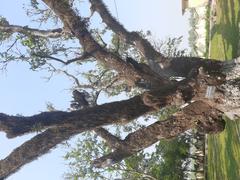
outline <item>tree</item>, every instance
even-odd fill
[[[197,46],[197,41],[199,37],[197,30],[197,25],[199,21],[200,18],[196,11],[196,9],[190,9],[190,14],[191,14],[189,18],[189,24],[191,28],[190,27],[189,34],[189,39],[188,37],[189,46],[191,49],[191,53],[193,56],[197,56],[198,54],[197,50],[200,49]]]
[[[76,142],[73,147],[69,148],[70,150],[65,157],[69,165],[69,169],[65,175],[65,178],[70,179],[112,179],[119,177],[122,179],[164,179],[166,178],[171,179],[183,179],[184,175],[186,178],[186,168],[182,167],[189,167],[188,163],[189,159],[185,154],[190,154],[189,140],[190,136],[186,134],[182,135],[178,138],[169,139],[165,142],[161,141],[156,145],[154,147],[155,151],[151,152],[144,150],[139,151],[138,153],[118,163],[108,167],[102,168],[92,168],[92,160],[98,157],[109,153],[110,150],[104,139],[96,137],[101,132],[99,131],[83,133]],[[167,57],[177,57],[182,56],[187,53],[186,49],[182,49],[179,47],[183,37],[177,38],[168,38],[163,41],[153,41],[154,47]],[[107,127],[113,135],[124,140],[123,134],[128,134],[140,128],[144,127],[142,121],[134,121],[124,125],[112,125]],[[176,107],[169,107],[171,108],[166,108],[156,113],[151,114],[151,116],[145,116],[143,121],[149,124],[155,121],[165,119],[177,111]],[[118,44],[119,53],[121,54],[128,51],[127,47],[123,48],[123,44]],[[137,52],[131,52],[131,57],[137,58]],[[134,91],[129,93],[130,96],[138,94]],[[113,36],[113,45],[117,37]],[[147,36],[151,35],[150,31]]]
[[[4,68],[11,61],[18,59],[29,62],[33,69],[46,68],[54,72],[62,72],[74,80],[78,87],[92,89],[91,105],[87,101],[87,93],[83,91],[72,94],[83,96],[74,100],[84,99],[84,103],[73,102],[80,110],[68,111],[55,111],[45,112],[29,117],[0,114],[0,130],[5,132],[10,139],[30,132],[37,127],[38,130],[45,130],[17,148],[7,157],[0,161],[0,175],[2,179],[17,171],[20,167],[46,153],[58,144],[74,135],[87,131],[94,130],[104,139],[113,151],[93,161],[93,166],[97,168],[109,166],[133,155],[160,140],[172,138],[189,129],[196,128],[203,133],[216,133],[224,130],[225,123],[223,119],[223,114],[231,110],[232,115],[236,114],[233,109],[239,107],[239,86],[240,58],[227,62],[222,62],[209,59],[203,59],[195,57],[166,57],[155,49],[140,33],[127,31],[108,11],[105,4],[100,0],[90,0],[92,14],[97,12],[107,27],[117,35],[119,41],[137,50],[139,59],[129,58],[129,51],[121,55],[118,48],[109,47],[101,37],[102,33],[90,26],[90,18],[83,18],[74,7],[77,1],[57,0],[41,0],[44,4],[31,0],[32,6],[36,15],[40,16],[41,21],[44,22],[50,19],[63,24],[63,28],[44,30],[37,29],[26,26],[11,25],[3,16],[0,21],[1,41],[11,45],[1,54],[1,62]],[[125,139],[119,139],[101,126],[112,124],[126,124],[141,116],[155,112],[164,107],[178,106],[180,110],[163,121],[159,121],[128,134]],[[101,91],[109,92],[116,88],[121,92],[125,88],[132,90],[135,86],[140,89],[139,94],[126,100],[97,105],[97,97]],[[87,63],[96,63],[99,68],[85,75],[90,84],[81,84],[77,79],[64,69],[60,69],[56,63],[67,65],[73,64],[77,65]],[[22,45],[23,50],[14,49],[16,44]],[[180,82],[177,77],[182,77]],[[112,77],[110,80],[105,76]],[[46,9],[43,4],[48,5]],[[70,46],[65,45],[70,42]],[[14,38],[13,42],[9,41]]]

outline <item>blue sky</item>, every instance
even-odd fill
[[[69,89],[72,83],[62,76],[55,76],[48,82],[43,78],[47,74],[44,72],[31,72],[27,64],[17,63],[11,63],[8,67],[6,72],[0,72],[0,82],[1,86],[0,91],[0,112],[15,115],[15,114],[30,115],[46,110],[46,103],[51,102],[59,109],[63,110],[68,107],[71,96]],[[159,39],[163,39],[169,36],[174,37],[184,36],[184,47],[187,47],[188,22],[187,17],[183,17],[181,13],[181,0],[172,0],[116,0],[119,20],[128,30],[150,30],[154,36]],[[19,171],[7,179],[10,180],[28,180],[32,179],[37,180],[58,180],[63,179],[62,175],[66,170],[67,166],[64,165],[65,163],[62,158],[66,150],[61,145],[49,153],[41,157],[37,160],[25,166]],[[9,0],[3,0],[3,1],[0,7],[0,15],[7,17],[7,18],[11,24],[22,25],[31,27],[31,23],[26,17],[22,9],[23,5],[22,4],[29,1]],[[27,139],[28,139],[34,135],[29,135],[10,140],[5,137],[4,133],[0,133],[0,142],[1,144],[0,159],[4,158],[9,153]],[[113,14],[116,15],[114,4],[114,0],[104,0]]]

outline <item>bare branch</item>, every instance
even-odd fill
[[[15,39],[15,40],[12,44],[6,51],[6,53],[13,48],[13,46],[17,43],[18,39]]]
[[[14,172],[23,165],[33,160],[40,155],[44,154],[51,148],[62,141],[77,133],[97,128],[101,126],[116,123],[126,123],[148,112],[155,110],[154,107],[144,104],[144,101],[140,95],[133,98],[119,102],[109,103],[91,108],[85,109],[79,111],[67,112],[56,111],[43,113],[29,117],[23,117],[9,116],[4,114],[0,114],[0,130],[5,131],[9,137],[14,137],[30,131],[37,125],[42,129],[50,127],[51,128],[35,137],[18,148],[4,160],[0,161],[1,173],[2,177],[5,177]],[[102,129],[97,132],[110,142],[111,141],[112,146],[117,148],[125,146],[121,141]],[[162,94],[164,95],[159,97],[159,101],[162,101],[161,106],[176,98],[171,98],[167,96],[169,88],[164,88],[156,94]],[[132,155],[131,152],[127,152],[127,156],[125,151],[118,152],[117,149],[119,159]],[[33,143],[39,144],[33,148],[35,149],[28,148],[34,144]],[[41,148],[35,150],[39,145]],[[29,153],[29,155],[25,155],[25,153]],[[34,152],[28,152],[32,150]],[[121,156],[119,156],[120,152]]]
[[[63,30],[61,28],[49,30],[41,30],[33,28],[30,28],[26,26],[10,25],[4,26],[0,25],[0,31],[10,33],[22,33],[22,34],[35,36],[47,38],[58,38],[62,36],[63,36]]]
[[[54,60],[63,64],[66,65],[70,64],[74,62],[81,61],[85,60],[93,56],[89,53],[83,53],[83,55],[78,57],[76,57],[72,59],[65,61],[59,58],[54,57],[49,55],[36,54],[32,54],[34,55],[42,58],[46,58],[52,60]]]
[[[71,74],[66,71],[62,70],[57,70],[60,72],[64,73],[64,74],[72,79],[73,79],[73,80],[76,84],[78,88],[85,88],[83,89],[88,88],[93,89],[93,86],[92,85],[88,85],[84,84],[86,85],[80,84],[80,83],[78,79],[78,78]]]

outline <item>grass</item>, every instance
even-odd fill
[[[227,125],[225,131],[221,133],[221,134],[208,136],[208,179],[211,180],[238,180],[240,176],[240,123],[236,121],[227,120]]]
[[[216,23],[211,32],[211,44],[210,57],[220,59],[232,59],[232,57],[236,57],[238,55],[239,33],[240,14],[239,9],[239,0],[217,0],[216,15],[217,13]]]
[[[208,171],[207,176],[209,180],[236,180],[240,179],[240,120],[236,121],[226,120],[227,123],[225,131],[220,134],[216,135],[208,135]],[[210,58],[217,59],[223,59],[221,60],[231,59],[240,55],[239,50],[239,42],[240,38],[239,34],[240,14],[240,0],[217,0],[216,14],[217,12],[216,23],[211,32],[211,37]]]

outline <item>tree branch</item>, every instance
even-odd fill
[[[65,140],[67,140],[72,136],[81,132],[81,130],[79,129],[74,129],[62,127],[61,128],[57,127],[59,128],[53,128],[49,129],[42,133],[37,135],[20,146],[11,152],[10,156],[9,154],[5,159],[0,160],[0,179],[4,179],[6,178],[18,170],[24,165],[36,159],[42,155],[47,153],[49,150]]]
[[[89,53],[83,53],[83,55],[78,57],[75,57],[75,58],[64,61],[64,60],[51,56],[46,54],[47,55],[37,54],[32,54],[34,55],[42,58],[46,58],[52,60],[54,60],[63,64],[66,65],[70,64],[77,61],[82,61],[87,59],[93,56]]]
[[[122,25],[114,18],[106,7],[102,0],[89,0],[91,4],[91,10],[93,14],[95,10],[96,11],[98,12],[102,19],[112,31],[119,35],[120,38],[128,43],[130,43],[129,42],[137,47],[145,58],[149,61],[149,65],[155,72],[160,73],[161,73],[161,69],[158,63],[160,63],[162,67],[164,67],[168,64],[167,59],[162,54],[155,50],[153,46],[149,43],[149,41],[141,37],[138,33],[134,32],[130,32],[125,29],[123,25]]]
[[[172,75],[178,76],[187,77],[191,70],[196,69],[196,70],[202,67],[207,71],[210,72],[222,72],[223,69],[222,68],[224,67],[225,63],[214,59],[206,59],[195,57],[174,57],[176,58],[171,58],[171,62],[170,60],[169,65],[166,69],[166,70],[170,70],[176,74],[174,74]]]
[[[95,131],[95,133],[100,136],[105,140],[106,140],[107,143],[111,149],[116,149],[122,144],[122,140],[117,137],[113,135],[105,129],[103,128],[97,128],[93,130]]]
[[[203,67],[205,71],[210,72],[214,72],[221,73],[225,74],[227,79],[233,79],[233,75],[234,73],[234,78],[236,78],[240,76],[240,57],[227,61],[221,61],[214,59],[205,59],[197,57],[174,57],[176,58],[171,58],[169,65],[166,69],[168,70],[172,70],[172,72],[175,72],[175,75],[180,76],[186,77],[192,69],[197,69],[201,67]]]
[[[184,132],[189,129],[196,128],[200,131],[206,133],[215,133],[223,131],[225,127],[225,122],[222,117],[223,113],[220,111],[202,101],[196,101],[184,108],[180,111],[176,113],[165,121],[159,121],[147,127],[138,130],[134,132],[129,134],[123,141],[122,139],[121,145],[116,150],[109,154],[95,160],[94,159],[93,166],[100,168],[106,167],[115,163],[119,162],[125,158],[130,156],[146,148],[160,140],[164,138],[168,139],[176,136]]]
[[[80,84],[80,83],[77,77],[64,70],[57,70],[63,73],[70,78],[73,79],[73,80],[77,86],[78,88],[89,89],[94,89],[93,85],[85,84]]]
[[[133,83],[138,82],[141,78],[151,81],[153,77],[140,70],[136,69],[121,59],[121,57],[115,54],[108,51],[100,46],[94,39],[90,33],[87,28],[86,22],[72,10],[70,6],[67,1],[59,0],[61,1],[49,0],[43,0],[60,18],[67,29],[69,29],[74,36],[79,39],[80,44],[82,45],[85,52],[91,53],[97,60],[104,64],[107,68],[116,70],[119,73],[125,77],[125,79]],[[157,76],[158,84],[163,84],[169,81],[160,76]]]
[[[39,125],[42,129],[47,128],[53,126],[64,126],[71,127],[75,126],[79,128],[84,127],[89,128],[93,128],[113,123],[125,122],[126,123],[148,112],[153,110],[153,108],[146,106],[142,101],[141,96],[138,96],[129,100],[117,102],[109,103],[94,107],[76,111],[68,112],[57,111],[53,112],[44,112],[37,115],[32,116],[28,117],[21,117],[11,116],[3,114],[0,114],[0,130],[6,132],[8,137],[12,138],[25,133],[31,132],[34,126]],[[121,112],[118,110],[121,109]]]
[[[41,30],[33,28],[30,28],[26,26],[10,25],[4,26],[0,25],[0,31],[10,33],[22,33],[22,34],[35,36],[47,38],[58,38],[62,36],[63,34],[63,30],[61,28],[49,30]]]
[[[166,106],[167,105],[181,105],[182,103],[179,104],[179,101],[183,102],[189,98],[191,99],[191,87],[183,87],[181,83],[176,85],[171,85],[165,86],[160,89],[147,92],[129,99],[116,102],[107,103],[99,106],[91,107],[81,110],[69,112],[57,111],[49,112],[45,112],[32,116],[27,117],[21,116],[11,116],[4,114],[0,114],[0,131],[6,132],[8,137],[12,138],[25,133],[31,132],[34,126],[40,125],[42,129],[54,126],[76,127],[81,128],[83,127],[88,128],[93,128],[114,123],[127,123],[149,112],[158,110],[158,109]],[[186,93],[187,93],[189,97],[186,97]]]
[[[118,102],[110,103],[78,111],[68,112],[54,111],[56,112],[47,112],[29,117],[23,117],[9,116],[4,114],[0,114],[0,130],[5,131],[9,137],[14,137],[33,130],[33,126],[39,125],[40,129],[49,128],[46,131],[38,135],[18,148],[4,160],[0,161],[1,173],[2,177],[6,177],[18,169],[25,164],[32,161],[37,157],[47,152],[51,148],[55,146],[62,141],[67,139],[74,134],[93,129],[105,125],[115,123],[126,123],[148,112],[149,112],[157,109],[144,103],[143,94],[130,99]],[[158,107],[160,107],[169,103],[176,99],[171,93],[176,91],[175,90],[169,91],[169,87],[161,89],[158,93],[153,91],[152,94],[161,94],[163,95],[158,97],[161,102]],[[100,134],[111,143],[113,147],[117,148],[125,146],[122,141],[116,138],[106,131],[102,129],[98,130],[99,135]],[[118,152],[118,157],[126,157],[126,152],[122,151]],[[132,153],[127,152],[129,157]],[[170,127],[171,122],[170,120],[168,126]],[[167,95],[170,91],[171,96]],[[132,135],[127,137],[131,139]],[[35,147],[34,143],[38,144]],[[134,146],[130,144],[132,148]],[[31,149],[32,145],[34,149]]]
[[[58,126],[67,125],[70,127],[75,126],[92,128],[113,123],[126,123],[146,113],[166,106],[167,105],[181,105],[189,101],[193,98],[195,100],[204,99],[209,81],[209,79],[214,78],[210,85],[220,86],[224,81],[224,79],[218,79],[218,77],[202,74],[198,74],[193,81],[188,81],[188,80],[174,84],[166,85],[159,89],[156,89],[130,99],[117,102],[109,103],[77,111],[69,112],[60,112],[62,111],[40,113],[40,114],[29,117],[21,117],[9,116],[4,114],[0,114],[0,130],[5,131],[9,137],[14,137],[31,131],[34,126],[40,124],[42,128],[47,128],[53,126]],[[224,95],[222,91],[218,90],[214,98],[210,103],[215,104],[218,109],[222,104],[224,108],[224,102],[222,102]],[[118,112],[120,108],[122,112]]]
[[[124,158],[128,157],[137,152],[147,147],[163,138],[171,138],[189,129],[197,126],[202,131],[206,133],[215,133],[223,130],[225,123],[221,117],[223,113],[201,101],[193,103],[167,120],[163,121],[159,121],[145,128],[138,130],[133,133],[131,133],[122,141],[118,139],[105,130],[101,129],[96,130],[102,137],[115,143],[117,149],[113,152],[94,161],[94,167],[105,167],[120,161]],[[72,128],[67,127],[61,127],[51,128],[37,135],[16,149],[6,158],[0,161],[0,180],[7,177],[18,170],[19,168],[46,153],[52,148],[63,141],[68,139],[72,136],[87,130],[86,127],[79,128],[76,126]],[[117,145],[116,142],[120,142]]]

